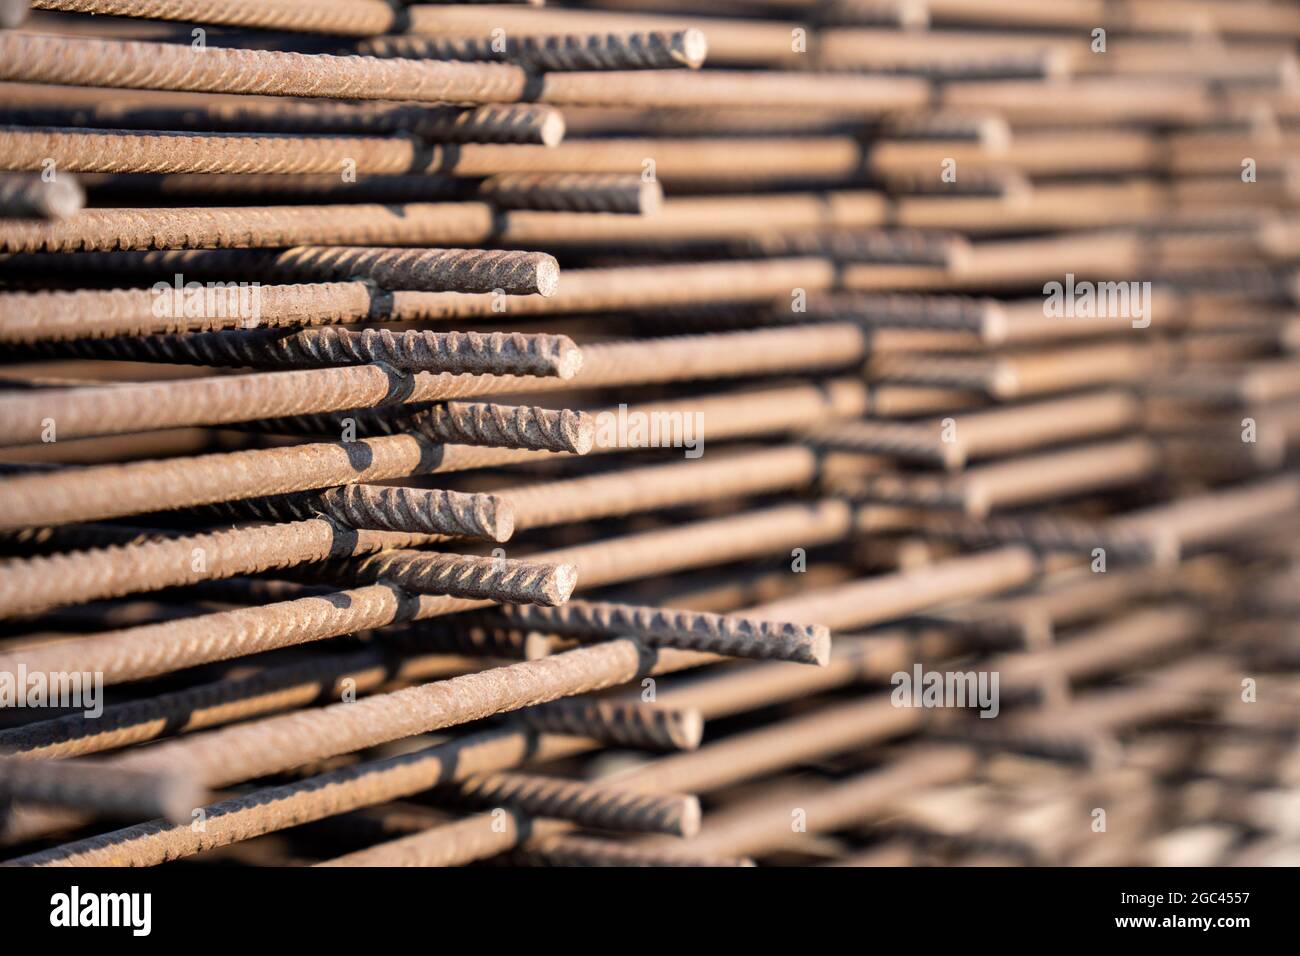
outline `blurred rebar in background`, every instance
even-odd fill
[[[1300,314],[1298,4],[1276,0],[763,0],[591,0],[569,4],[392,5],[374,0],[35,0],[0,6],[0,543],[0,842],[13,865],[147,865],[180,860],[268,865],[643,865],[1296,864],[1300,862]]]

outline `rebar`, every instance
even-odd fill
[[[604,602],[576,601],[556,609],[554,613],[531,614],[526,608],[503,607],[498,614],[506,621],[516,625],[587,638],[603,639],[614,636],[632,637],[645,643],[740,657],[786,660],[825,666],[830,655],[830,635],[826,628],[739,616]]]
[[[555,0],[551,6],[362,0],[41,0],[31,24],[0,35],[0,168],[0,218],[0,551],[0,844],[28,865],[246,865],[471,865],[491,883],[505,866],[970,865],[1232,865],[1288,860],[1300,701],[1294,617],[1300,502],[1294,200],[1296,11],[1215,0],[1049,5],[1022,0],[775,0],[750,10],[727,0]],[[1094,807],[1110,814],[1109,836],[1088,835]],[[89,209],[58,202],[80,183]]]
[[[320,97],[360,100],[399,100],[440,103],[486,103],[519,101],[524,90],[525,74],[521,69],[507,64],[385,60],[368,57],[309,55],[276,51],[209,47],[196,56],[189,45],[33,35],[0,35],[0,80],[115,88]]]
[[[615,70],[683,68],[698,69],[705,61],[708,41],[702,31],[690,28],[669,33],[664,31],[546,36],[507,36],[502,44],[493,39],[474,37],[388,36],[358,42],[354,52],[365,56],[462,61],[501,61],[514,63],[538,71]]]

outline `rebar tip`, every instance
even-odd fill
[[[809,663],[822,667],[828,666],[831,655],[831,633],[829,628],[819,625],[814,625],[807,628],[808,636]]]
[[[685,751],[693,751],[698,749],[702,742],[705,723],[703,712],[694,708],[675,709],[664,723],[674,745],[679,749]]]
[[[578,571],[576,565],[566,564],[554,565],[553,570],[543,588],[543,594],[553,606],[567,603],[576,587],[578,576]]]
[[[555,295],[558,288],[560,270],[558,262],[553,256],[538,256],[535,269],[535,283],[537,294],[543,297],[551,297]]]
[[[555,377],[566,380],[572,379],[582,367],[583,361],[582,352],[574,342],[566,336],[557,336],[557,344],[560,354],[554,368]]]
[[[657,180],[649,180],[641,183],[638,199],[639,213],[644,216],[657,214],[661,211],[664,197],[661,183]]]
[[[539,134],[542,145],[549,147],[558,146],[564,139],[566,132],[566,123],[562,113],[552,110],[543,118],[540,127]]]
[[[160,816],[174,824],[187,824],[192,822],[195,810],[204,806],[210,799],[210,794],[207,788],[193,777],[177,775],[168,775],[161,779],[158,796]]]
[[[515,516],[513,504],[507,499],[496,495],[483,495],[489,507],[482,511],[482,523],[491,540],[498,542],[506,542],[512,537],[515,527]]]
[[[702,821],[702,809],[698,798],[694,795],[685,795],[682,799],[678,823],[680,836],[688,838],[695,836],[700,832]]]
[[[63,219],[74,215],[85,206],[85,193],[80,184],[71,176],[65,174],[44,185],[45,189],[44,204],[45,210],[50,218]]]
[[[694,28],[688,28],[680,33],[673,44],[673,57],[690,69],[697,69],[701,67],[706,59],[708,48],[707,38],[701,30]]]
[[[575,454],[584,455],[590,452],[594,446],[595,438],[595,417],[588,412],[573,412],[566,409],[560,418],[560,427],[567,441],[569,450]]]

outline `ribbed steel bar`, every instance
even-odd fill
[[[323,206],[217,207],[138,209],[87,209],[56,223],[10,223],[0,235],[0,251],[6,253],[102,251],[163,249],[170,250],[219,248],[282,247],[312,244],[352,245],[370,243],[436,246],[483,242],[493,233],[492,210],[486,203],[412,203],[395,206],[375,204],[343,204]],[[519,260],[480,252],[475,261],[519,264]],[[72,260],[58,260],[65,267],[75,264]],[[169,270],[164,278],[171,278],[178,270]],[[338,277],[351,280],[352,273]]]
[[[117,88],[278,95],[363,100],[401,100],[440,103],[476,103],[515,102],[522,98],[527,77],[522,69],[508,64],[419,61],[301,54],[275,51],[210,47],[197,56],[189,45],[52,36],[0,34],[0,80]]]
[[[506,36],[503,44],[489,37],[457,36],[440,37],[408,35],[378,37],[356,43],[354,52],[361,55],[388,58],[428,59],[450,61],[497,61],[514,63],[537,71],[616,70],[687,68],[698,69],[704,62],[707,52],[707,38],[701,30],[689,28],[684,30],[539,36]]]
[[[597,640],[617,636],[633,637],[648,644],[704,651],[727,656],[794,661],[825,666],[830,656],[830,634],[825,628],[750,617],[609,602],[576,601],[568,603],[554,613],[532,615],[522,608],[502,608],[498,613],[503,620],[514,625]]]
[[[229,530],[92,550],[69,552],[0,562],[0,616],[20,615],[63,604],[84,602],[366,553],[382,549],[385,538],[343,527],[330,518],[316,517],[301,521]],[[564,565],[553,567],[510,559],[487,559],[464,555],[427,555],[424,573],[412,578],[421,592],[497,600],[563,602],[572,588],[573,569]],[[400,582],[408,579],[394,568],[389,572]]]
[[[40,102],[0,107],[0,124],[34,127],[75,127],[92,129],[215,132],[261,132],[309,135],[386,135],[406,133],[422,141],[436,143],[504,143],[555,146],[564,139],[565,119],[555,108],[523,104],[500,104],[466,108],[376,102],[298,101],[272,97],[195,95],[184,105],[172,105],[152,100],[100,101],[80,99],[69,90],[68,97],[78,105]],[[30,89],[17,84],[8,85],[11,92]]]
[[[385,33],[397,26],[399,15],[393,6],[378,0],[326,0],[308,5],[277,0],[131,0],[32,0],[32,8],[109,16],[134,17],[290,32],[317,33],[338,36],[368,36]]]
[[[477,189],[477,195],[501,208],[596,213],[616,213],[651,215],[659,212],[663,199],[662,187],[657,180],[648,181],[636,174],[546,173],[513,173],[486,178]]]
[[[377,289],[363,281],[289,285],[259,285],[256,293],[257,317],[241,313],[238,286],[213,295],[182,296],[182,305],[194,304],[189,308],[163,310],[156,307],[162,293],[144,289],[7,292],[0,294],[0,342],[11,345],[110,339],[105,349],[148,349],[148,343],[165,343],[166,339],[144,338],[162,333],[203,332],[224,329],[243,329],[254,323],[262,329],[364,322],[376,307]]]
[[[73,354],[86,357],[249,368],[332,367],[380,362],[405,371],[430,371],[460,374],[533,375],[571,378],[581,364],[581,353],[567,336],[515,333],[437,332],[420,330],[348,329],[328,328],[286,332],[275,328],[84,342],[41,350],[52,355]]]
[[[699,747],[704,729],[703,716],[698,709],[666,707],[656,704],[635,703],[600,699],[566,698],[519,711],[518,717],[529,727],[538,732],[558,735],[589,738],[605,742],[646,749],[693,751]]]

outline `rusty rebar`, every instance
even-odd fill
[[[398,24],[398,13],[391,5],[377,0],[350,0],[345,4],[331,3],[303,5],[281,0],[163,0],[33,0],[32,8],[98,15],[146,18],[237,27],[345,36],[369,36],[388,32]]]
[[[197,53],[189,45],[22,34],[0,36],[0,80],[117,88],[277,95],[363,100],[400,100],[442,103],[478,103],[513,102],[522,98],[526,76],[522,70],[511,65],[490,63],[453,63],[301,54],[275,51],[210,47]]]
[[[533,615],[523,608],[503,607],[498,613],[507,623],[596,640],[617,636],[633,637],[648,644],[702,651],[728,656],[796,661],[825,667],[830,655],[830,635],[827,628],[738,615],[721,615],[704,612],[606,602],[576,601],[548,613]]]
[[[616,744],[646,749],[691,751],[699,748],[704,728],[703,715],[696,709],[598,699],[568,698],[521,710],[518,716],[529,727],[539,732],[560,735],[590,738]]]
[[[434,246],[485,241],[492,233],[492,209],[486,203],[412,203],[395,206],[374,204],[262,207],[214,207],[162,209],[87,209],[55,223],[13,223],[0,234],[0,250],[6,253],[100,251],[162,249],[166,250],[295,246],[307,243],[349,245],[366,242]],[[469,257],[481,266],[491,262],[521,265],[519,258],[502,260],[499,256]],[[524,270],[514,273],[516,281],[524,281]],[[170,279],[176,270],[169,270],[165,277]],[[420,272],[424,282],[431,273]],[[493,291],[496,284],[478,291]],[[337,278],[354,279],[350,273]]]
[[[439,441],[465,444],[568,452],[584,455],[592,449],[595,439],[595,419],[587,413],[522,406],[464,402],[449,402],[418,413],[412,418],[411,426],[426,436]]]
[[[459,61],[498,61],[514,63],[538,71],[615,70],[684,68],[697,69],[704,63],[707,52],[707,38],[699,29],[671,31],[581,34],[546,36],[506,36],[503,43],[487,37],[457,36],[440,37],[407,35],[378,37],[356,43],[354,50],[358,55]]]
[[[572,378],[581,365],[581,353],[567,336],[515,333],[438,332],[425,330],[347,329],[326,328],[296,331],[260,330],[139,338],[121,338],[52,351],[58,354],[66,350],[90,357],[109,357],[135,361],[150,360],[170,363],[255,368],[329,367],[380,362],[405,371],[429,371],[462,374],[531,375]]]
[[[306,520],[317,514],[326,514],[348,528],[486,539],[501,542],[509,540],[515,527],[515,509],[507,499],[491,494],[467,494],[449,491],[392,486],[358,484],[341,486],[323,491],[253,499],[210,506],[213,512],[229,518],[281,522]]]
[[[516,173],[493,176],[485,179],[478,188],[476,195],[502,208],[598,213],[656,214],[661,207],[663,196],[662,185],[656,180],[646,180],[634,174],[538,173]]]
[[[146,350],[149,343],[166,343],[167,339],[143,338],[160,334],[246,328],[251,324],[268,328],[338,324],[363,321],[371,316],[379,292],[364,281],[299,285],[259,285],[256,295],[257,315],[241,314],[239,287],[214,295],[193,295],[194,308],[158,310],[156,305],[162,292],[140,289],[10,292],[0,294],[0,342],[10,345],[108,339],[105,347]],[[243,300],[251,305],[250,293]]]
[[[520,773],[500,772],[467,778],[437,789],[440,796],[474,807],[509,806],[531,815],[570,820],[581,825],[600,829],[660,832],[689,837],[699,830],[701,813],[698,801],[692,796],[635,793],[611,787]]]
[[[578,571],[574,565],[565,563],[546,564],[532,561],[467,555],[390,550],[340,568],[338,572],[360,582],[390,581],[418,593],[444,594],[462,598],[557,605],[567,601],[577,582]],[[330,569],[325,572],[331,578],[334,572]]]

